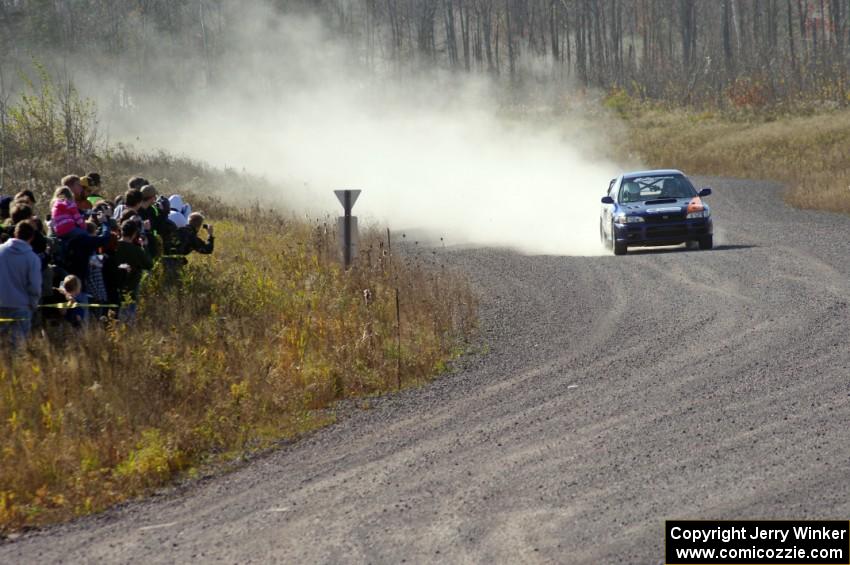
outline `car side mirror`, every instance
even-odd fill
[[[700,197],[704,197],[712,194],[712,190],[709,186],[705,188],[701,189],[698,194]]]
[[[614,204],[614,201],[612,197],[608,196],[604,196],[603,198],[602,196],[601,202],[604,204]]]

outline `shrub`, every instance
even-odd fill
[[[616,112],[619,116],[623,117],[627,116],[634,106],[634,102],[625,89],[615,88],[605,97],[603,103],[605,107]]]
[[[21,79],[25,89],[17,102],[12,104],[0,103],[0,152],[4,156],[0,169],[0,188],[11,184],[22,188],[22,184],[31,189],[38,188],[44,194],[57,182],[47,180],[52,178],[58,180],[67,170],[84,168],[97,160],[97,154],[104,149],[99,136],[97,112],[93,102],[80,96],[71,82],[59,83],[46,73],[44,68],[36,64],[34,68],[36,79],[22,74]]]

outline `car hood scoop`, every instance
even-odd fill
[[[678,198],[660,198],[662,199],[651,200],[645,201],[644,205],[672,204],[678,203]]]

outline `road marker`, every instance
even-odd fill
[[[341,241],[344,265],[345,270],[349,269],[355,253],[357,234],[357,218],[351,215],[351,211],[362,190],[335,190],[334,192],[344,209],[344,216],[337,219],[337,225],[338,231],[341,235]]]

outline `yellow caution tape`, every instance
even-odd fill
[[[38,306],[41,308],[72,309],[81,308],[118,308],[120,305],[112,304],[96,304],[64,303],[59,304],[47,304]]]

